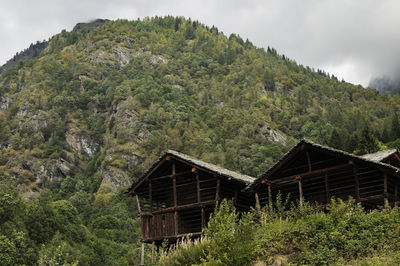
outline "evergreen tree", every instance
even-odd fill
[[[333,130],[330,137],[329,142],[329,146],[335,148],[339,149],[342,148],[342,141],[340,136],[336,129],[333,129]]]
[[[355,152],[356,154],[360,155],[377,152],[379,149],[378,141],[376,137],[373,134],[371,130],[367,124],[362,131],[360,136],[359,137],[357,148]]]
[[[396,140],[396,139],[400,138],[400,129],[399,118],[397,114],[396,112],[392,118],[391,132],[392,136],[392,140]]]

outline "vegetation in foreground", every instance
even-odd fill
[[[396,208],[384,208],[366,212],[360,204],[356,204],[352,201],[345,203],[340,200],[333,200],[326,210],[319,210],[309,205],[302,207],[292,207],[289,211],[283,212],[282,205],[278,203],[277,208],[266,207],[259,212],[253,211],[239,217],[230,203],[225,201],[216,208],[216,212],[212,217],[205,232],[205,238],[195,243],[186,242],[168,253],[163,254],[159,261],[159,265],[249,265],[254,264],[261,265],[274,263],[287,265],[400,265],[400,238],[400,210]]]
[[[140,220],[136,215],[136,208],[132,197],[128,197],[124,190],[113,194],[109,186],[102,185],[97,193],[91,194],[84,190],[74,191],[64,182],[60,189],[44,190],[37,199],[27,200],[22,198],[12,182],[0,182],[0,265],[122,265],[138,265],[140,261]],[[71,187],[79,186],[69,179]]]

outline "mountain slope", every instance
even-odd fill
[[[14,176],[27,192],[62,181],[67,176],[84,176],[114,186],[127,185],[163,151],[169,147],[217,164],[252,175],[259,175],[297,138],[306,137],[321,143],[334,142],[341,148],[352,151],[357,148],[353,140],[366,124],[374,135],[382,139],[383,128],[389,136],[384,141],[395,140],[390,124],[399,106],[399,98],[378,95],[375,90],[339,81],[320,70],[316,72],[280,55],[273,49],[261,49],[235,35],[226,37],[215,28],[209,28],[197,22],[174,17],[156,18],[134,21],[105,21],[92,27],[77,27],[71,32],[63,32],[51,38],[39,56],[19,64],[18,68],[9,69],[0,76],[2,151],[3,175]]]

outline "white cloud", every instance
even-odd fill
[[[325,70],[352,82],[367,85],[370,78],[383,75],[396,76],[400,69],[400,36],[398,32],[400,25],[400,17],[397,13],[400,9],[400,2],[396,0],[352,0],[301,0],[250,0],[246,1],[234,0],[156,0],[150,1],[128,0],[72,0],[68,1],[56,0],[0,0],[0,33],[1,38],[0,64],[11,58],[15,53],[28,47],[30,43],[48,38],[64,29],[71,30],[76,23],[89,21],[96,18],[114,19],[118,18],[133,19],[148,16],[178,15],[196,19],[208,25],[215,25],[226,34],[237,33],[251,41],[258,46],[271,46],[301,64]]]

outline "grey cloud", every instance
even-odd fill
[[[400,38],[399,32],[400,24],[400,3],[396,0],[355,0],[351,1],[345,0],[272,0],[268,1],[188,0],[184,1],[172,0],[168,1],[162,0],[147,1],[129,0],[108,1],[104,0],[72,0],[68,1],[54,0],[28,1],[18,0],[12,1],[0,0],[1,5],[0,16],[0,33],[2,37],[0,56],[0,65],[17,52],[29,46],[31,42],[48,38],[64,29],[70,30],[77,22],[85,22],[95,18],[103,18],[114,19],[119,18],[134,19],[147,16],[179,15],[196,19],[208,25],[214,25],[227,34],[236,33],[262,47],[271,46],[301,64],[323,69],[349,81],[367,85],[370,79],[377,76],[397,77],[400,69]]]

